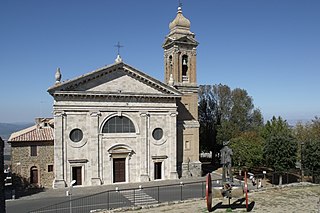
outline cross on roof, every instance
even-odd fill
[[[114,46],[118,48],[118,55],[120,55],[120,48],[124,47],[122,44],[121,46],[119,41],[117,44],[117,45]]]
[[[182,7],[182,5],[181,0],[178,0],[178,4],[179,2],[178,7]]]

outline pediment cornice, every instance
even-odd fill
[[[169,37],[166,37],[165,41],[162,46],[164,47],[162,48],[167,48],[176,44],[183,45],[187,45],[198,46],[199,43],[191,36],[183,36],[179,38],[176,38],[168,36]]]
[[[81,94],[86,95],[91,94],[89,95],[99,95],[94,92],[89,93],[86,91],[76,91],[76,88],[84,84],[88,83],[106,75],[110,74],[113,72],[121,71],[126,73],[126,75],[130,76],[135,79],[161,92],[161,94],[166,95],[181,96],[182,94],[177,90],[173,87],[167,85],[158,80],[157,80],[146,74],[122,62],[116,63],[109,66],[106,66],[88,73],[71,80],[56,84],[48,89],[48,92],[53,96],[59,95],[57,93],[66,94],[70,94],[67,92],[70,92],[77,95]],[[117,94],[105,93],[101,94],[100,95],[115,95]],[[135,95],[129,93],[125,95]],[[125,94],[120,94],[123,95]],[[142,94],[145,95],[147,94]]]

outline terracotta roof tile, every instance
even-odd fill
[[[11,142],[21,142],[40,141],[53,141],[54,139],[53,132],[53,128],[49,123],[47,126],[41,127],[38,125],[37,124],[33,126],[14,133],[12,133],[8,141]]]

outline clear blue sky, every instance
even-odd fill
[[[113,46],[119,41],[125,46],[121,50],[121,55],[125,62],[160,80],[164,79],[162,42],[169,31],[168,26],[176,15],[178,0],[86,0],[1,0],[0,5],[0,68],[1,72],[0,95],[0,122],[18,122],[33,121],[35,117],[51,117],[53,99],[46,91],[55,81],[54,75],[57,67],[61,68],[63,80],[70,79],[114,62],[118,50]],[[260,108],[266,121],[274,115],[289,120],[310,120],[320,113],[320,0],[183,0],[183,13],[191,22],[191,29],[200,43],[197,58],[198,84],[225,84],[233,88],[239,87],[247,90],[254,100],[255,107]]]

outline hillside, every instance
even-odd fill
[[[12,133],[20,130],[31,126],[35,124],[33,123],[0,123],[0,137],[4,140],[10,139],[9,138],[11,134]]]

